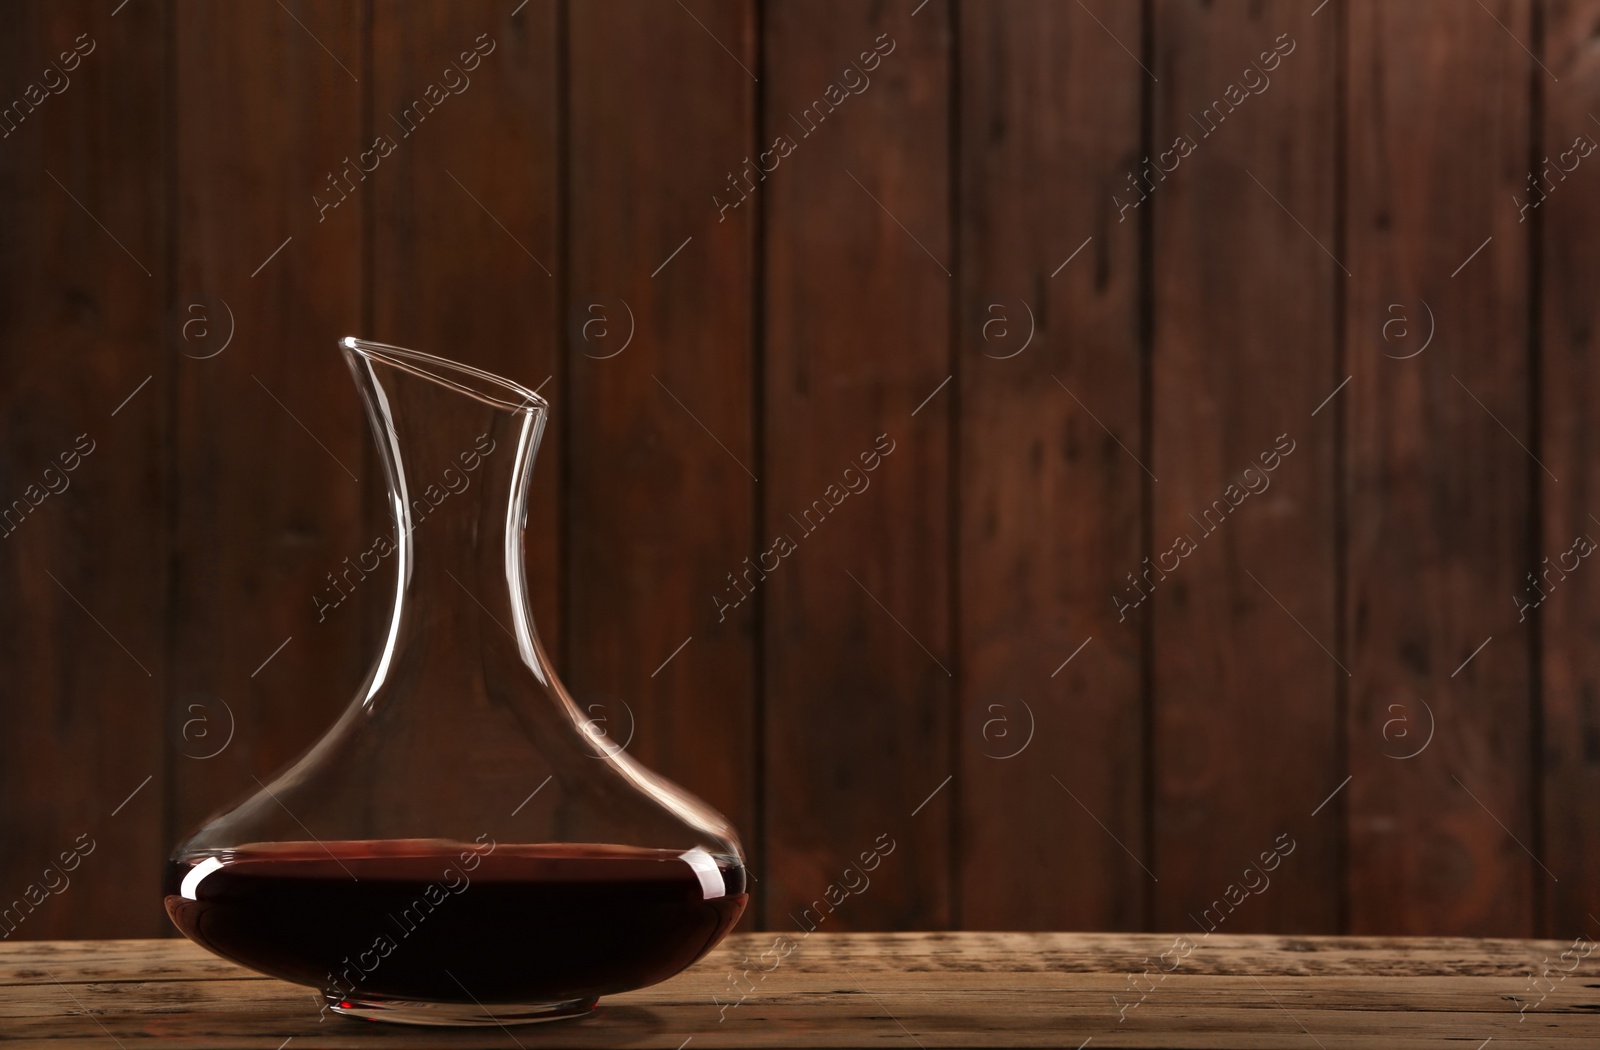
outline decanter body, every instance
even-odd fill
[[[425,354],[348,338],[340,344],[363,398],[384,464],[394,536],[372,548],[395,584],[393,611],[370,672],[337,721],[304,756],[242,803],[210,821],[174,851],[165,882],[165,909],[185,935],[218,954],[275,977],[319,988],[331,1010],[348,1015],[425,1024],[506,1024],[582,1014],[603,995],[663,981],[703,956],[736,922],[747,901],[743,855],[732,827],[708,805],[642,766],[595,727],[568,695],[539,644],[526,588],[522,545],[531,472],[549,406],[532,391],[487,373]]]

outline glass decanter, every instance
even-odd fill
[[[166,911],[183,933],[211,951],[269,975],[321,989],[328,1008],[344,1015],[425,1024],[510,1024],[583,1014],[603,995],[660,982],[701,958],[735,924],[747,901],[745,863],[733,828],[705,803],[639,764],[587,719],[552,671],[531,617],[522,543],[530,476],[549,406],[531,390],[482,371],[418,352],[346,338],[340,344],[363,398],[384,464],[395,538],[373,548],[395,580],[394,607],[371,671],[340,718],[304,756],[238,806],[210,820],[172,854],[165,884]]]

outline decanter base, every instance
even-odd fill
[[[581,1016],[593,1011],[598,1001],[595,997],[560,1002],[515,1004],[466,1004],[368,997],[347,997],[328,994],[325,998],[330,1011],[349,1017],[403,1024],[433,1026],[502,1026],[528,1024]]]

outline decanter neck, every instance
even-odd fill
[[[411,661],[414,673],[431,678],[430,654],[511,647],[536,670],[540,663],[526,590],[522,541],[531,470],[548,410],[534,393],[464,366],[396,348],[347,340],[344,345],[377,437],[388,490],[387,503],[394,529],[395,602],[383,654],[376,666],[367,699],[379,693],[396,660]]]

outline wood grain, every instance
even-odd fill
[[[175,14],[175,311],[182,315],[196,302],[220,318],[224,302],[237,330],[234,341],[213,356],[177,358],[173,518],[174,575],[167,601],[172,651],[171,848],[207,815],[238,800],[314,741],[348,703],[373,654],[361,648],[361,602],[384,603],[388,597],[377,584],[321,614],[315,599],[337,600],[331,577],[373,542],[362,526],[362,477],[369,440],[364,416],[335,341],[361,329],[363,214],[375,177],[343,172],[363,148],[363,15],[349,4],[252,1],[223,7],[187,5]]]
[[[167,264],[163,156],[151,147],[169,132],[159,99],[166,58],[163,10],[150,4],[113,21],[105,5],[73,2],[8,10],[0,42],[0,66],[6,70],[0,125],[0,385],[0,690],[0,800],[0,937],[158,933],[164,920],[155,906],[164,835],[163,697],[168,667],[161,616],[167,577],[166,527],[168,392],[174,354],[166,332],[163,296]]]
[[[553,1],[526,4],[509,20],[504,4],[484,2],[421,7],[381,4],[374,8],[373,140],[384,134],[394,148],[371,178],[373,338],[434,353],[513,379],[559,405],[567,350],[561,345],[557,229],[559,176],[557,22]],[[515,832],[500,817],[536,787],[544,774],[529,767],[529,751],[495,744],[504,728],[479,722],[486,709],[462,703],[458,715],[436,725],[408,767],[429,774],[426,806],[442,828],[472,813],[471,826]],[[545,650],[559,655],[562,633],[559,598],[562,449],[560,425],[546,425],[530,493],[525,540],[532,611]],[[392,535],[395,527],[384,505],[376,457],[371,470],[379,499],[369,499],[367,536]],[[391,588],[372,591],[374,611],[387,616]],[[458,776],[462,755],[474,754],[475,778]],[[382,641],[369,634],[365,652],[375,655]],[[492,154],[479,148],[487,133],[496,140]],[[502,793],[513,800],[500,809]]]
[[[764,140],[787,136],[791,153],[750,192],[766,218],[765,453],[762,478],[763,549],[792,544],[757,592],[765,620],[767,878],[757,889],[775,929],[830,923],[845,928],[939,926],[951,922],[951,818],[962,783],[944,784],[953,775],[949,438],[955,391],[938,389],[951,374],[952,243],[948,119],[951,38],[947,5],[933,0],[919,12],[846,3],[776,3],[767,10]],[[896,850],[869,874],[851,874],[851,885],[871,884],[829,906],[826,896],[882,837]]]
[[[684,1045],[776,1047],[865,1047],[908,1042],[931,1047],[1275,1047],[1297,1045],[1422,1048],[1453,1040],[1470,1047],[1490,1040],[1534,1047],[1579,1047],[1600,1037],[1591,994],[1579,981],[1596,963],[1587,959],[1519,1024],[1525,967],[1569,947],[1562,941],[1249,937],[1216,934],[1176,962],[1176,968],[1121,1022],[1112,1000],[1128,986],[1129,969],[1171,947],[1172,935],[1014,934],[816,934],[799,943],[744,1004],[722,1015],[711,1002],[725,972],[772,946],[772,934],[737,935],[683,975],[653,988],[606,998],[597,1013],[578,1021],[512,1032],[523,1045],[677,1047]],[[277,1047],[287,1038],[323,1046],[504,1047],[503,1030],[406,1029],[331,1018],[320,1024],[313,991],[254,975],[182,941],[32,942],[1,947],[0,1043],[12,1039],[64,1049],[105,1045],[108,1033],[128,1047]]]
[[[1542,633],[1540,696],[1544,727],[1538,743],[1544,859],[1560,880],[1545,887],[1541,930],[1551,935],[1600,932],[1592,917],[1592,888],[1600,878],[1600,667],[1592,640],[1600,636],[1600,574],[1561,571],[1577,535],[1600,543],[1600,473],[1591,450],[1600,439],[1600,419],[1594,411],[1600,384],[1593,339],[1600,316],[1592,290],[1600,276],[1600,165],[1589,171],[1580,160],[1572,173],[1554,171],[1543,185],[1554,188],[1529,217],[1543,240],[1535,262],[1539,266],[1540,370],[1540,456],[1562,483],[1542,485],[1540,569],[1546,556],[1558,570],[1549,578],[1556,586],[1535,615]],[[1573,166],[1572,146],[1581,135],[1600,144],[1600,131],[1590,114],[1600,114],[1600,54],[1593,48],[1593,30],[1600,17],[1600,3],[1563,0],[1545,5],[1543,60],[1560,83],[1541,86],[1545,116],[1535,160]]]
[[[1523,2],[1382,4],[1364,1],[1350,4],[1349,281],[1346,362],[1353,379],[1341,396],[1349,421],[1349,506],[1350,782],[1345,799],[1350,830],[1349,885],[1352,931],[1522,933],[1532,930],[1536,879],[1553,886],[1521,845],[1530,843],[1530,633],[1513,606],[1533,565],[1528,509],[1539,466],[1530,459],[1527,230],[1513,202],[1527,175],[1529,108],[1529,5]],[[1414,336],[1383,326],[1397,315],[1414,319]],[[1438,332],[1428,350],[1421,341],[1430,311]],[[1435,143],[1472,142],[1447,157]]]
[[[569,650],[561,674],[576,698],[641,760],[722,810],[749,841],[755,830],[755,640],[747,619],[718,620],[712,598],[728,587],[724,577],[752,550],[754,415],[751,401],[754,249],[749,214],[720,223],[711,198],[729,167],[752,150],[754,87],[754,10],[745,0],[643,6],[611,0],[570,7],[570,71],[567,361],[570,386],[564,409],[569,458],[566,506]]]
[[[1331,413],[1311,414],[1338,384],[1335,361],[1335,284],[1348,278],[1327,249],[1336,235],[1335,159],[1336,27],[1332,19],[1313,21],[1311,7],[1174,0],[1155,5],[1156,109],[1152,164],[1146,206],[1154,209],[1153,473],[1150,582],[1122,588],[1142,616],[1154,616],[1154,745],[1156,924],[1186,930],[1329,930],[1338,924],[1340,824],[1336,813],[1309,814],[1343,777],[1338,758],[1336,684],[1347,672],[1336,653],[1334,460],[1338,434]],[[1257,870],[1281,835],[1294,845],[1276,875]],[[1241,903],[1234,886],[1271,884]]]
[[[1111,200],[1138,151],[1143,71],[1105,41],[1105,31],[1077,6],[1042,3],[964,6],[958,33],[964,88],[960,98],[961,321],[958,328],[961,640],[959,921],[967,928],[1125,928],[1143,926],[1149,880],[1116,839],[1143,850],[1147,799],[1143,798],[1142,642],[1136,622],[1120,621],[1110,599],[1140,562],[1143,471],[1127,449],[1140,446],[1139,223],[1120,221]],[[1117,37],[1136,42],[1142,32],[1137,5],[1122,5],[1100,15]],[[1035,893],[1071,870],[1072,892]]]

